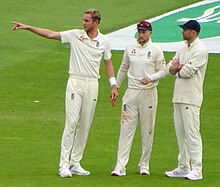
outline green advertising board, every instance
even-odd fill
[[[182,30],[179,26],[190,20],[196,20],[200,23],[201,27],[201,31],[199,35],[200,38],[204,43],[207,47],[210,53],[220,53],[220,0],[207,0],[197,3],[193,4],[189,6],[178,9],[156,17],[147,20],[152,23],[153,29],[153,34],[151,35],[152,41],[157,43],[165,51],[177,51],[179,44],[183,39],[181,34]],[[127,44],[131,42],[137,38],[136,22],[135,24],[125,28],[119,30],[109,34],[108,36],[110,39],[112,49],[119,50],[124,50]]]

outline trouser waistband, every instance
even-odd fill
[[[97,81],[98,79],[99,78],[94,78],[80,77],[72,75],[69,75],[69,78],[72,78],[80,80],[91,81]]]

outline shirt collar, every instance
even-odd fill
[[[87,31],[83,30],[83,35],[84,39],[87,39],[91,40],[89,37],[86,32]],[[96,37],[93,39],[92,40],[97,41],[98,41],[99,37],[100,37],[100,33],[99,29],[97,29],[98,33]]]
[[[189,47],[195,46],[199,41],[199,37],[197,37],[190,45]],[[186,40],[185,42],[188,47],[188,42]]]

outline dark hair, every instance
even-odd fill
[[[88,9],[83,13],[86,14],[91,14],[91,16],[93,20],[94,21],[98,20],[99,24],[101,20],[101,15],[99,11],[100,10],[94,9]]]

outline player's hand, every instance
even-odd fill
[[[182,65],[180,63],[178,59],[173,59],[171,62],[172,66],[176,69],[180,69]]]
[[[141,82],[139,83],[146,85],[150,83],[151,82],[152,82],[150,78],[147,76],[139,81]]]
[[[180,63],[178,59],[173,59],[171,62],[171,67],[170,65],[169,72],[173,75],[174,75],[178,72],[180,71],[183,66],[184,65]]]
[[[13,21],[12,24],[14,24],[14,27],[11,29],[15,31],[15,30],[20,29],[27,29],[28,27],[29,26],[22,23]]]
[[[113,108],[116,104],[116,98],[117,100],[119,93],[118,95],[118,91],[116,85],[113,85],[111,91],[110,99],[112,107],[113,105]]]

